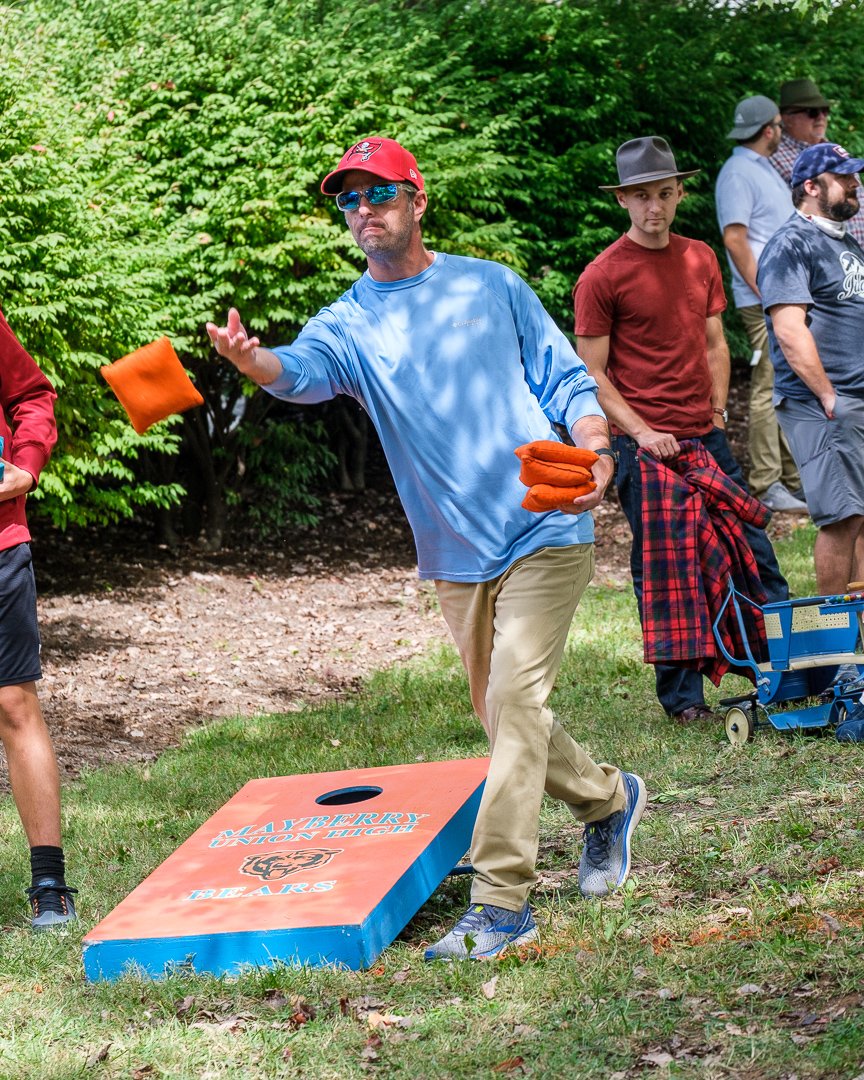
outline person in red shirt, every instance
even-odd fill
[[[54,411],[55,390],[0,315],[0,437],[2,441],[3,476],[0,482],[0,736],[6,756],[11,787],[30,848],[32,884],[28,890],[32,911],[32,927],[38,930],[61,925],[76,917],[71,888],[66,885],[60,830],[60,784],[56,758],[36,693],[36,681],[41,678],[40,643],[36,611],[36,595],[25,510],[26,494],[33,489],[57,439]]]
[[[642,487],[637,451],[641,449],[661,460],[678,456],[681,439],[702,443],[723,471],[747,491],[741,470],[732,455],[724,433],[730,364],[721,318],[726,302],[717,257],[708,245],[670,232],[683,192],[682,180],[700,170],[678,171],[669,143],[655,135],[627,141],[617,150],[618,183],[601,187],[612,192],[631,220],[629,231],[587,265],[573,292],[578,353],[598,383],[600,403],[611,422],[618,465],[615,485],[632,533],[631,566],[634,588],[642,615],[643,555]],[[669,716],[682,723],[715,717],[705,703],[702,675],[691,667],[656,663],[657,697]],[[788,589],[764,530],[746,525],[745,531],[758,565],[760,577],[770,600],[787,599]]]

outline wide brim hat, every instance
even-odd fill
[[[630,140],[619,147],[616,153],[616,161],[619,178],[618,184],[599,185],[601,190],[613,191],[619,188],[633,186],[671,178],[680,180],[698,174],[700,169],[682,171],[678,169],[672,152],[666,140],[656,136],[649,136]]]
[[[734,117],[734,125],[726,138],[739,140],[748,139],[774,120],[780,110],[774,101],[766,96],[756,95],[744,99],[736,105]]]
[[[388,181],[412,183],[419,190],[423,190],[424,182],[414,156],[396,141],[388,138],[373,136],[361,140],[353,145],[343,156],[336,168],[326,175],[321,185],[321,191],[328,195],[338,195],[342,189],[341,174],[347,171],[362,170]]]
[[[788,109],[801,108],[830,108],[832,104],[819,90],[814,81],[808,78],[798,78],[782,83],[780,90],[780,108],[781,112]]]

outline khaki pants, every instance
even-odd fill
[[[759,304],[738,309],[753,351],[761,349],[760,361],[751,371],[749,406],[749,442],[750,470],[748,482],[752,495],[762,497],[772,483],[779,481],[792,493],[800,488],[800,477],[786,440],[778,424],[772,400],[774,377],[774,368],[769,355],[767,328],[762,308]]]
[[[491,762],[472,839],[471,856],[475,871],[471,902],[491,904],[520,911],[536,878],[535,866],[539,842],[539,816],[544,791],[568,803],[576,818],[586,822],[601,820],[625,806],[624,788],[617,767],[596,764],[563,729],[546,705],[557,675],[575,608],[594,572],[593,544],[543,549],[515,562],[499,577],[481,584],[435,581],[442,612],[456,642],[469,679],[473,706],[486,729],[491,749]]]

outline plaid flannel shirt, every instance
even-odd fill
[[[784,132],[779,147],[769,158],[770,163],[790,187],[794,163],[799,154],[810,144],[800,140],[795,140]],[[864,246],[864,189],[859,185],[856,193],[859,200],[859,211],[845,223],[850,234],[860,245]]]
[[[717,686],[730,665],[723,656],[714,637],[713,624],[728,593],[729,579],[758,605],[767,599],[742,523],[764,527],[771,518],[768,509],[729,478],[706,449],[696,440],[683,440],[678,456],[661,462],[643,450],[638,453],[643,494],[642,516],[644,540],[642,621],[645,663],[672,663],[697,669]],[[734,656],[744,656],[743,637],[730,605],[717,628],[725,647]],[[764,623],[760,613],[749,609],[744,613],[748,644],[757,659],[767,656]]]

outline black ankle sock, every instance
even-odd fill
[[[36,846],[30,848],[31,872],[32,878],[31,885],[35,886],[44,879],[53,879],[58,885],[65,885],[65,861],[62,847],[48,846]]]

